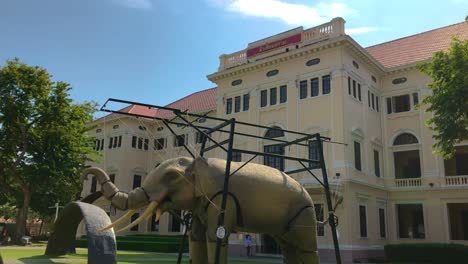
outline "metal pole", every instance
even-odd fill
[[[229,189],[229,180],[231,165],[233,148],[234,136],[235,126],[236,122],[234,118],[229,121],[231,121],[229,139],[227,157],[224,182],[223,192],[221,208],[221,211],[218,218],[218,227],[216,231],[217,241],[215,255],[215,264],[219,264],[219,259],[220,257],[222,240],[227,236],[226,231],[224,225],[225,211],[227,200],[227,196]]]
[[[324,188],[326,197],[329,216],[329,224],[331,228],[333,240],[335,251],[336,260],[337,264],[341,264],[341,258],[337,233],[334,217],[335,216],[331,198],[331,196],[328,179],[327,171],[325,165],[323,150],[323,143],[319,135],[315,138],[318,142],[320,162],[323,178]]]
[[[191,224],[191,214],[189,213],[185,213],[183,217],[183,220],[185,228],[181,243],[181,245],[179,249],[177,264],[180,264],[182,260],[183,251],[187,237],[187,234]]]

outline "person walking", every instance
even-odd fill
[[[252,237],[248,234],[247,233],[244,237],[244,246],[246,249],[246,253],[247,257],[250,257],[251,255],[251,251]]]

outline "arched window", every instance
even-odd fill
[[[406,147],[402,149],[397,146],[417,144],[418,142],[417,138],[413,135],[409,133],[402,133],[396,137],[393,143],[394,147],[394,161],[395,177],[396,179],[417,178],[421,178],[421,170],[419,148],[418,146],[410,147],[410,150]]]
[[[279,170],[284,171],[284,159],[282,158],[276,157],[264,156],[264,165],[266,165],[275,168]],[[264,148],[264,152],[266,153],[270,153],[275,154],[284,155],[284,147],[280,144],[275,144],[271,145],[265,145]],[[267,130],[265,134],[266,139],[267,138],[274,138],[283,137],[284,135],[284,131],[282,131],[280,127],[276,126],[274,126]]]
[[[400,145],[415,144],[419,143],[418,142],[417,138],[413,135],[409,133],[403,133],[401,134],[395,138],[393,145],[395,146]]]
[[[272,126],[274,127],[269,128],[265,134],[265,137],[268,138],[274,138],[283,137],[284,135],[284,131],[282,131],[280,127],[276,126]]]

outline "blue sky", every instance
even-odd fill
[[[0,66],[9,58],[18,57],[25,63],[46,67],[55,79],[68,82],[73,86],[72,96],[75,101],[94,100],[101,104],[108,98],[112,97],[162,105],[169,103],[193,92],[216,86],[205,78],[217,70],[220,54],[234,52],[245,48],[248,43],[301,25],[307,28],[326,22],[337,16],[342,16],[347,21],[346,28],[353,38],[364,47],[462,21],[468,13],[468,0],[423,1],[415,0],[392,1],[364,0],[330,1],[256,0],[40,0],[0,0]]]

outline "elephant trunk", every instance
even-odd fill
[[[87,176],[90,174],[95,175],[98,182],[102,187],[102,191],[104,196],[109,200],[113,206],[121,210],[134,209],[138,209],[148,204],[148,197],[144,189],[140,187],[135,189],[128,193],[121,192],[111,181],[109,177],[105,171],[99,168],[95,167],[91,167],[85,169],[82,174],[82,180],[87,180]]]

